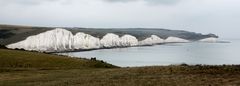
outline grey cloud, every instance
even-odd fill
[[[16,4],[21,5],[37,5],[47,2],[58,2],[65,1],[63,2],[75,1],[73,0],[0,0],[0,5]],[[146,2],[146,3],[151,5],[162,4],[168,5],[170,4],[174,4],[179,2],[182,0],[103,0],[101,1],[112,3],[121,3],[136,2],[141,1]],[[91,0],[94,1],[98,1],[96,0]],[[76,1],[78,0],[74,0]]]
[[[127,2],[138,1],[136,0],[105,0],[103,1],[110,2]]]
[[[15,4],[24,5],[36,5],[46,2],[50,2],[57,1],[59,0],[0,0],[1,5]]]
[[[165,5],[171,4],[175,4],[181,1],[182,0],[105,0],[103,1],[110,2],[120,2],[124,3],[129,2],[142,1],[143,1],[149,4],[167,4]]]
[[[175,4],[181,1],[182,0],[143,0],[145,1],[152,4]]]
[[[235,37],[240,37],[239,33],[240,12],[237,8],[240,8],[240,0],[0,0],[0,11],[1,9],[0,18],[0,24],[16,24],[23,25],[46,26],[56,26],[83,27],[100,27],[105,28],[118,27],[122,28],[137,27],[148,27],[176,29],[187,30],[196,32],[209,33],[215,33],[222,37],[228,38]]]

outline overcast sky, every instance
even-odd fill
[[[113,28],[111,27],[117,28],[121,27],[122,28],[133,28],[137,27],[148,28],[163,28],[170,29],[185,30],[204,33],[214,33],[218,35],[223,38],[240,38],[240,0],[0,0],[0,23],[3,24],[33,25],[36,26],[56,26],[79,27],[88,27]]]

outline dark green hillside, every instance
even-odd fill
[[[113,33],[121,36],[127,34],[129,34],[135,36],[137,39],[142,40],[146,38],[151,36],[152,35],[156,35],[164,39],[165,39],[170,36],[178,37],[186,39],[196,41],[194,40],[199,40],[204,38],[213,37],[217,37],[215,38],[219,37],[213,34],[210,34],[204,35],[200,33],[190,32],[182,30],[172,30],[157,28],[122,28],[110,29],[106,29],[86,28],[77,28],[73,29],[71,28],[67,28],[73,32],[76,32],[80,31],[85,33],[90,34],[96,37],[102,38],[106,33]]]
[[[35,52],[22,51],[14,50],[0,49],[0,72],[15,70],[22,69],[20,70],[35,69],[69,69],[94,68],[112,68],[117,67],[110,64],[108,64],[102,61],[94,60],[82,59],[78,58],[74,58],[63,56],[54,55],[41,53]]]
[[[53,29],[54,28],[41,27],[37,27],[25,26],[9,25],[0,25],[0,44],[4,45],[17,42],[25,39],[29,36],[38,34],[46,31],[49,30]]]

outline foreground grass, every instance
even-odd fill
[[[0,67],[2,68],[8,68],[12,71],[7,71],[4,69],[5,71],[0,72],[0,86],[80,86],[141,86],[187,86],[202,85],[207,86],[211,85],[219,86],[223,85],[224,86],[236,86],[240,85],[240,66],[236,65],[211,66],[205,65],[197,65],[193,66],[185,65],[178,65],[147,67],[118,68],[109,64],[98,61],[94,61],[82,59],[71,58],[53,55],[38,53],[28,52],[22,51],[4,50],[0,50]],[[28,65],[24,66],[27,61]]]
[[[163,67],[149,67],[129,68],[101,69],[79,69],[57,70],[39,70],[23,71],[5,72],[0,74],[0,86],[16,86],[14,85],[21,86],[68,86],[66,85],[75,86],[174,86],[178,85],[183,86],[193,86],[197,85],[197,86],[201,85],[208,86],[212,85],[213,86],[240,86],[240,73],[238,67],[230,67],[226,69],[220,66],[219,67],[215,66],[203,66],[199,67],[191,66],[165,66]]]

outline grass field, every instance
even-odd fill
[[[95,68],[117,68],[116,66],[106,63],[102,61],[94,60],[96,59],[91,60],[80,58],[73,58],[71,57],[54,55],[41,53],[36,52],[32,52],[15,50],[0,49],[0,72],[10,71],[21,70],[44,70],[63,69],[76,69]]]
[[[196,65],[192,66],[184,64],[180,65],[159,66],[147,67],[140,67],[122,68],[100,61],[93,59],[93,60],[74,58],[67,57],[40,53],[35,52],[19,51],[14,50],[0,49],[0,86],[197,86],[201,85],[206,86],[236,86],[240,85],[240,66],[236,65],[208,66],[210,65]]]

